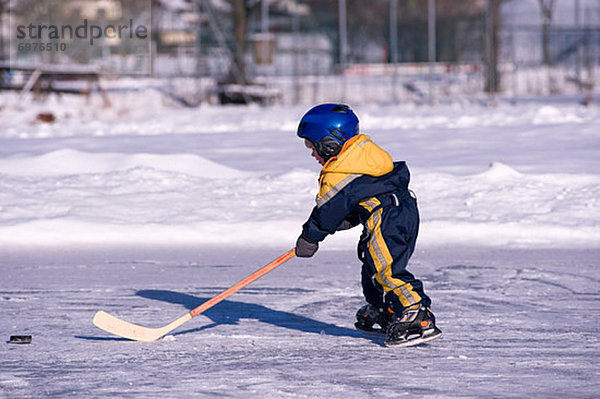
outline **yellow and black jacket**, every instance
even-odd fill
[[[317,204],[303,227],[303,237],[311,242],[320,242],[329,234],[333,234],[344,220],[348,220],[356,224],[365,222],[372,212],[365,203],[372,197],[388,193],[395,193],[398,200],[409,195],[408,186],[410,174],[404,162],[393,162],[391,157],[387,152],[377,145],[367,136],[362,134],[353,137],[346,142],[337,157],[332,158],[324,166],[319,177],[319,192],[316,199]]]

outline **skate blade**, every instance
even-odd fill
[[[396,343],[387,341],[383,344],[388,347],[409,347],[427,343],[443,336],[441,330],[437,330],[428,335],[412,339],[406,340],[408,341],[400,342]]]
[[[364,335],[372,337],[382,337],[386,336],[386,334],[385,330],[381,329],[369,330],[365,330],[358,328],[355,329]]]
[[[359,323],[355,323],[354,326],[356,330],[368,336],[376,337],[377,336],[383,336],[387,335],[385,329],[381,328],[376,328],[369,330],[363,329],[359,327]]]
[[[378,337],[385,336],[386,334],[384,329],[382,328],[375,328],[371,330],[365,330],[357,326],[355,322],[354,327],[355,329],[356,327],[356,331],[359,331],[365,335],[369,336],[370,337]]]

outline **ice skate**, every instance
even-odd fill
[[[366,304],[357,311],[356,317],[355,328],[360,331],[369,334],[382,335],[386,333],[386,329],[392,318],[393,314],[386,309],[376,307],[370,304]]]
[[[387,326],[387,339],[384,344],[387,346],[404,347],[417,345],[428,342],[440,337],[443,332],[435,326],[435,317],[429,308],[422,305],[418,304],[404,310],[402,314],[398,316],[394,316]]]

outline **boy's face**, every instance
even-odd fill
[[[305,139],[304,142],[305,142],[305,146],[311,150],[312,151],[311,156],[315,158],[319,164],[324,165],[325,165],[326,161],[317,153],[316,149],[312,143],[307,139]]]

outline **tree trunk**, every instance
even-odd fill
[[[247,30],[247,11],[245,3],[245,0],[233,0],[234,7],[233,16],[235,32],[235,44],[234,61],[237,66],[244,84],[247,82],[246,75],[245,61]]]
[[[549,34],[551,22],[552,22],[555,0],[538,0],[542,16],[542,58],[543,64],[548,66],[552,64],[549,46]]]
[[[486,67],[485,86],[485,92],[492,93],[500,91],[500,79],[501,77],[498,68],[498,57],[500,45],[499,34],[501,22],[500,6],[501,6],[503,0],[488,0],[488,8],[486,14],[486,31],[484,45],[485,51],[485,55],[484,55]]]

